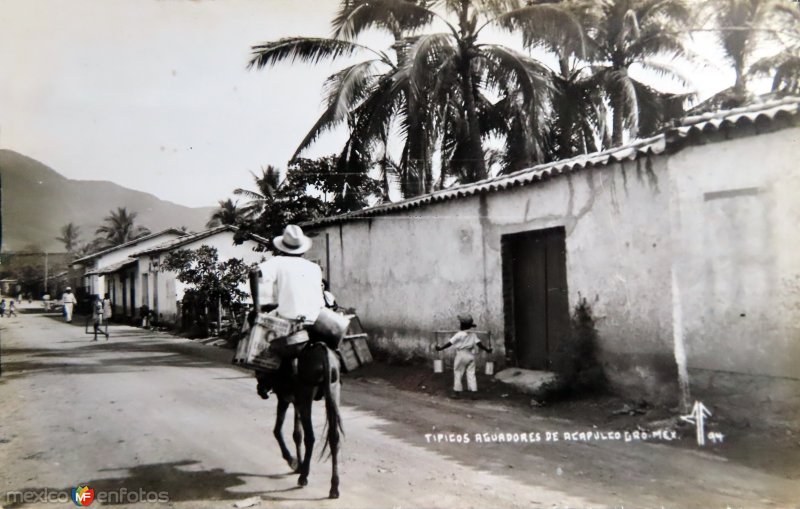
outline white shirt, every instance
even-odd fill
[[[311,322],[316,320],[320,310],[324,305],[322,290],[322,275],[320,267],[314,263],[300,257],[276,256],[261,264],[259,268],[262,276],[259,283],[259,300],[261,305],[277,304],[277,312],[282,318],[295,319],[302,317]]]
[[[477,335],[473,332],[466,330],[456,333],[450,340],[450,342],[457,351],[466,351],[471,353],[475,353],[475,347],[480,341]]]
[[[65,304],[75,304],[76,302],[76,298],[74,294],[72,293],[64,293],[62,297],[62,303]]]

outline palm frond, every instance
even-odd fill
[[[409,51],[407,66],[409,74],[409,81],[412,93],[418,96],[429,81],[436,78],[435,70],[445,65],[445,62],[456,57],[458,52],[451,34],[445,33],[435,33],[425,35],[419,38]]]
[[[583,56],[586,52],[586,43],[584,31],[580,23],[569,9],[553,4],[537,4],[513,10],[500,15],[492,22],[509,31],[522,33],[524,47],[531,48],[540,47],[548,49],[559,49],[568,53]]]
[[[327,107],[317,121],[298,146],[291,158],[290,162],[295,160],[303,150],[307,148],[325,132],[335,127],[348,118],[350,111],[362,100],[368,95],[370,82],[374,79],[373,70],[376,60],[369,60],[348,67],[336,73],[328,79],[326,84],[327,92]]]
[[[373,28],[385,30],[394,35],[413,32],[432,22],[436,14],[422,5],[405,0],[356,0],[344,2],[333,20],[334,38],[354,39],[364,31]]]
[[[254,191],[241,188],[238,188],[233,191],[233,195],[242,196],[250,200],[263,200],[267,198],[263,195]]]
[[[535,101],[537,92],[542,91],[547,88],[552,88],[550,77],[552,73],[544,66],[535,60],[504,46],[498,45],[480,45],[480,57],[486,59],[495,64],[487,67],[490,83],[506,89],[507,92],[513,89],[512,81],[517,85],[527,101]]]
[[[270,42],[266,42],[252,47],[252,56],[247,68],[261,69],[285,61],[292,63],[299,61],[316,64],[323,60],[332,60],[342,57],[349,57],[360,51],[366,50],[375,53],[371,49],[365,46],[348,41],[324,38],[294,37],[289,37]]]

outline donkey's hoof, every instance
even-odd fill
[[[339,497],[339,493],[338,489],[334,488],[333,487],[330,491],[329,496],[330,499],[338,499]]]
[[[300,476],[298,480],[298,486],[306,486],[308,485],[308,481],[307,477],[303,476]]]
[[[298,460],[296,459],[292,459],[288,462],[291,469],[292,469],[294,473],[299,473],[300,469],[300,465]]]

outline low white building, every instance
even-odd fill
[[[81,277],[80,294],[96,295],[110,294],[116,308],[125,307],[128,302],[135,302],[135,295],[141,291],[136,281],[121,281],[106,276],[116,273],[122,268],[134,263],[135,259],[129,257],[134,253],[175,239],[188,234],[180,230],[172,228],[141,237],[133,240],[89,255],[76,260],[72,263],[73,267],[84,270]]]
[[[268,244],[267,240],[252,234],[240,244],[233,242],[237,227],[224,225],[201,232],[187,235],[141,249],[131,255],[131,262],[121,267],[114,275],[121,281],[131,278],[139,282],[140,296],[138,307],[146,306],[153,311],[160,322],[176,323],[178,316],[178,304],[182,299],[187,286],[176,279],[176,272],[162,270],[161,264],[167,254],[180,250],[194,250],[204,246],[216,248],[220,262],[235,258],[240,259],[246,264],[261,263],[271,257],[270,253],[263,250]],[[137,319],[140,309],[135,309],[130,313],[126,311],[126,316]],[[249,293],[246,282],[241,289]]]

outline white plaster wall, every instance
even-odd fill
[[[566,230],[567,273],[570,307],[574,308],[581,295],[590,301],[599,332],[601,357],[616,386],[658,398],[676,394],[671,277],[673,265],[677,273],[689,368],[797,378],[800,353],[800,237],[796,234],[800,218],[800,180],[795,154],[800,130],[793,128],[686,148],[678,153],[580,171],[521,188],[429,205],[403,212],[309,230],[318,234],[308,258],[326,261],[325,234],[329,235],[330,284],[341,305],[355,307],[376,345],[427,354],[436,329],[454,329],[456,312],[471,311],[481,329],[491,330],[502,358],[505,333],[502,286],[501,239],[504,234],[562,226]],[[757,188],[756,194],[708,199],[708,193]]]
[[[797,164],[800,129],[794,128],[772,133],[688,148],[673,156],[669,164],[674,199],[673,203],[676,250],[675,262],[682,301],[689,368],[800,378],[800,255],[800,235],[796,232],[800,219],[800,171]]]
[[[590,299],[597,317],[604,355],[616,364],[619,377],[648,378],[640,366],[658,364],[662,372],[672,375],[668,247],[669,221],[663,189],[667,188],[663,158],[655,157],[649,171],[644,161],[596,170],[587,170],[534,185],[488,195],[484,198],[476,196],[427,206],[404,214],[396,214],[320,229],[309,258],[325,260],[325,232],[330,240],[330,284],[341,305],[356,307],[362,322],[379,345],[395,344],[403,349],[429,353],[434,331],[457,327],[456,313],[471,311],[480,329],[491,331],[500,358],[504,352],[505,330],[503,306],[501,239],[504,234],[562,226],[566,229],[568,289],[571,308],[577,305],[579,294]]]

